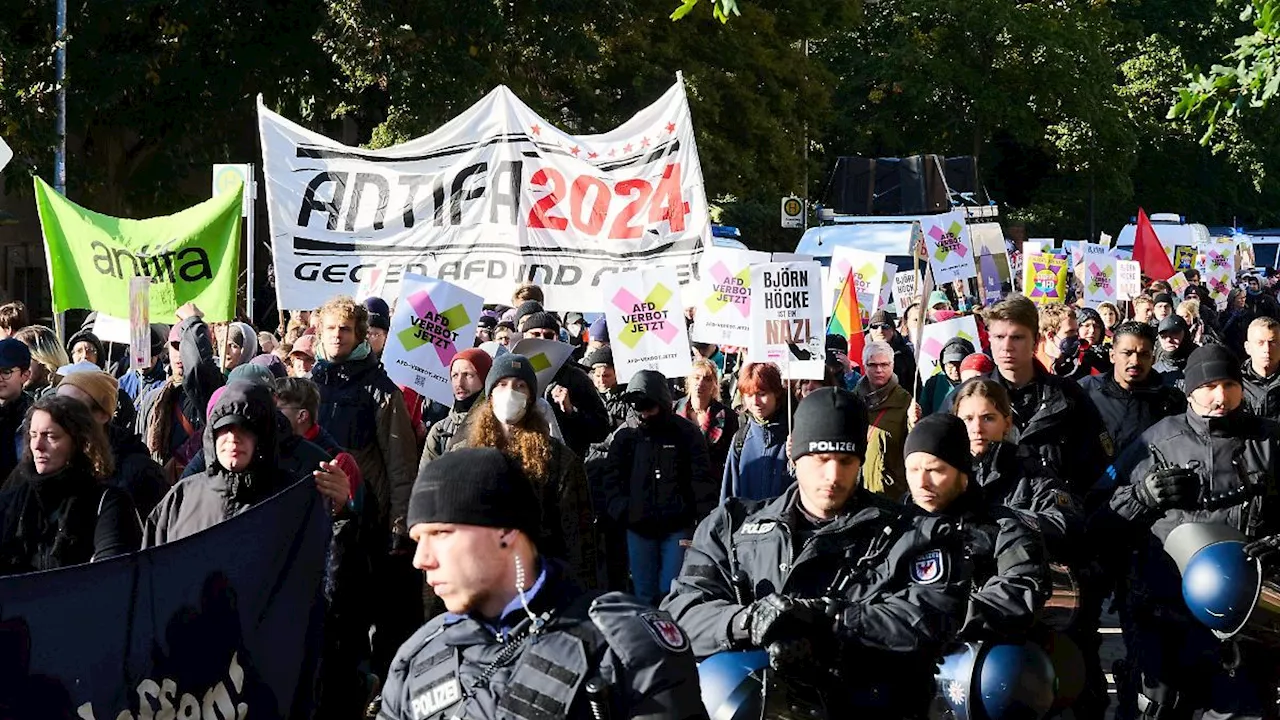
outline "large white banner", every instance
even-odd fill
[[[726,248],[710,247],[703,252],[699,269],[699,280],[685,294],[693,300],[689,304],[696,309],[690,333],[692,339],[699,342],[744,347],[749,344],[752,295],[750,266],[754,263],[769,262],[769,253]]]
[[[479,296],[453,284],[432,278],[408,274],[398,287],[400,294],[390,325],[382,358],[389,379],[431,400],[447,405],[453,402],[449,368],[457,352],[473,346],[477,322],[484,304]]]
[[[383,262],[385,294],[396,295],[404,272],[423,274],[465,286],[494,303],[508,303],[516,284],[528,280],[543,285],[549,310],[604,311],[599,287],[604,276],[641,265],[676,266],[683,284],[691,280],[703,244],[710,242],[710,221],[691,117],[681,80],[661,98],[616,129],[599,135],[572,136],[540,117],[502,86],[430,135],[378,151],[349,147],[310,131],[258,105],[273,252],[281,304],[284,309],[312,309],[337,293],[355,294],[366,272]]]
[[[692,354],[677,285],[677,276],[672,268],[611,274],[602,281],[602,288],[605,299],[607,320],[618,383],[626,383],[639,370],[655,370],[671,378],[685,377],[692,366]]]
[[[753,302],[752,307],[752,333],[748,356],[751,362],[773,362],[779,367],[785,379],[822,379],[825,360],[825,325],[822,310],[822,286],[820,278],[820,265],[816,262],[789,262],[752,265]]]

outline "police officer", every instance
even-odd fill
[[[1137,549],[1131,570],[1127,614],[1136,647],[1132,659],[1140,676],[1138,710],[1144,718],[1189,718],[1200,709],[1206,718],[1275,716],[1278,654],[1246,641],[1223,643],[1192,618],[1183,599],[1178,569],[1161,547],[1171,530],[1186,522],[1221,523],[1241,531],[1251,542],[1245,550],[1271,563],[1280,527],[1275,465],[1280,458],[1280,424],[1251,414],[1243,405],[1242,373],[1235,357],[1222,345],[1198,347],[1189,357],[1185,373],[1188,407],[1184,414],[1163,419],[1144,433],[1117,462],[1115,470],[1120,483],[1094,531],[1119,540],[1126,529]],[[1118,519],[1121,524],[1108,526],[1101,521]]]
[[[956,519],[920,515],[914,508],[887,503],[859,486],[858,478],[867,442],[866,409],[857,396],[836,388],[820,388],[804,399],[796,409],[791,452],[798,480],[779,497],[762,503],[730,498],[699,525],[671,593],[663,603],[690,636],[695,654],[701,658],[728,650],[761,649],[768,652],[770,663],[791,697],[817,717],[908,718],[923,716],[928,709],[935,661],[943,644],[953,637],[965,618],[970,575]]]
[[[924,417],[909,434],[905,446],[906,476],[913,505],[932,515],[963,520],[961,531],[969,560],[974,566],[974,579],[967,616],[959,636],[965,640],[1022,641],[1035,623],[1036,615],[1049,595],[1051,586],[1043,539],[1013,511],[987,501],[974,473],[965,422],[953,415],[940,413]]]
[[[416,543],[414,563],[449,611],[427,623],[399,649],[384,688],[379,718],[390,720],[420,720],[450,717],[485,718],[704,718],[691,643],[669,616],[620,593],[593,595],[576,588],[562,564],[538,554],[539,500],[516,464],[492,448],[454,450],[426,466],[413,487],[408,514],[411,539]]]

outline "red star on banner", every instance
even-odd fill
[[[598,154],[595,152],[588,152],[588,159],[594,159],[598,157]]]
[[[531,126],[531,130],[532,134],[536,136],[540,136],[541,129],[539,125],[535,124]]]
[[[625,153],[629,153],[632,151],[633,147],[629,142],[628,144],[624,146],[623,151]]]
[[[579,147],[575,145],[575,146],[570,149],[570,153],[575,156],[575,157],[579,155],[580,151]]]
[[[641,148],[644,148],[649,147],[650,143],[649,139],[647,137],[643,137],[641,143]]]
[[[608,153],[608,157],[613,157],[615,154],[615,150],[611,149],[610,150]]]
[[[673,134],[675,132],[676,126],[674,123],[669,122],[666,126],[666,130],[669,134]]]

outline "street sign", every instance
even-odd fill
[[[783,197],[781,204],[781,228],[796,229],[803,228],[804,224],[804,202],[799,198],[795,196]]]
[[[9,163],[13,156],[13,152],[1,137],[0,140],[0,171]]]
[[[244,202],[242,206],[242,217],[247,217],[252,206],[252,202],[256,197],[256,186],[253,180],[252,166],[248,164],[213,164],[212,196],[216,196],[234,185],[237,180],[243,184],[244,192]]]

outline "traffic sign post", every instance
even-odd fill
[[[255,252],[254,202],[257,196],[253,164],[214,164],[213,169],[212,194],[215,196],[233,186],[238,181],[242,183],[243,192],[242,215],[245,219],[246,239],[246,266],[247,272],[246,295],[246,313],[251,321],[255,320],[254,311],[254,274]]]
[[[782,198],[781,209],[781,227],[787,229],[799,229],[804,227],[804,216],[805,204],[801,199],[795,196],[790,196]]]

